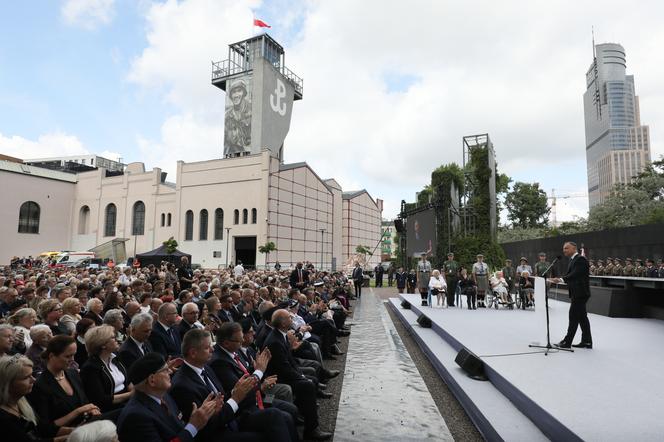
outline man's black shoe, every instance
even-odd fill
[[[337,336],[342,337],[346,337],[350,335],[350,331],[342,330],[338,330],[337,332]]]
[[[298,415],[295,422],[296,426],[302,426],[306,423],[305,422],[304,418],[300,415]]]
[[[322,373],[323,377],[327,379],[331,379],[337,377],[340,373],[340,371],[338,370],[331,370],[323,369]]]
[[[325,354],[322,356],[323,360],[336,360],[336,359],[333,355],[329,354]]]
[[[333,395],[331,393],[318,390],[317,393],[317,397],[323,399],[328,399],[332,398]]]
[[[318,384],[318,388],[321,390],[325,390],[327,388],[327,384],[319,382]]]
[[[321,430],[319,429],[321,428],[316,428],[316,429],[310,432],[306,432],[304,435],[304,439],[314,440],[321,441],[330,439],[332,437],[332,433],[330,432],[325,432]]]
[[[341,351],[337,345],[333,345],[331,349],[331,354],[334,355],[342,355],[345,353]]]
[[[592,343],[587,343],[581,342],[577,344],[573,344],[572,347],[579,348],[580,348],[592,349]]]
[[[563,340],[558,343],[554,344],[555,347],[562,348],[567,348],[567,349],[571,348],[571,344],[564,340]]]

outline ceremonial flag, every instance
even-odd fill
[[[256,19],[254,18],[253,22],[254,26],[259,27],[266,28],[270,28],[272,27],[260,19]]]

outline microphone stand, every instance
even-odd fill
[[[543,276],[545,281],[545,298],[546,318],[547,338],[547,342],[545,346],[532,344],[528,344],[530,348],[540,348],[545,349],[544,354],[546,356],[548,355],[549,351],[553,349],[571,352],[575,351],[571,349],[556,347],[552,346],[550,339],[550,322],[548,300],[549,300],[548,291],[548,285],[546,279],[547,275],[558,260],[557,256],[552,262],[548,268],[543,272]]]

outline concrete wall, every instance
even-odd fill
[[[2,238],[2,247],[0,247],[0,264],[8,264],[13,256],[35,256],[45,251],[70,249],[70,231],[72,207],[75,187],[74,183],[45,178],[37,176],[0,170],[0,189],[3,189],[0,198],[2,209],[0,213],[0,238]],[[39,205],[40,209],[39,233],[35,234],[25,233],[18,233],[19,210],[22,204],[27,201],[33,201]]]
[[[267,242],[267,186],[270,163],[269,153],[265,151],[260,154],[220,160],[212,160],[193,163],[178,162],[176,212],[178,216],[176,238],[180,245],[179,249],[192,255],[192,261],[208,268],[221,266],[235,262],[233,241],[236,236],[257,236],[257,247]],[[229,239],[224,229],[223,240],[214,240],[214,214],[217,207],[224,211],[224,227],[231,227]],[[208,240],[200,240],[200,212],[203,208],[208,210]],[[190,210],[194,212],[193,232],[193,240],[185,240],[185,213]],[[251,222],[251,211],[254,207],[257,211],[256,225]],[[243,223],[242,214],[243,208],[248,210],[248,224]],[[257,252],[256,261],[258,265],[264,264],[264,257]],[[234,222],[234,209],[239,211],[239,224]],[[213,257],[217,251],[218,257]],[[226,249],[229,255],[227,260]]]
[[[283,267],[291,266],[300,261],[310,261],[318,268],[330,269],[333,255],[334,225],[334,195],[321,179],[305,164],[301,163],[298,167],[292,167],[273,172],[270,178],[269,209],[268,217],[270,241],[275,242],[278,250],[269,257],[271,266],[277,259]]]
[[[367,261],[368,267],[372,268],[380,262],[380,246],[378,243],[381,236],[381,212],[382,207],[373,200],[367,192],[363,192],[352,198],[343,200],[343,226],[342,243],[344,262],[345,266],[352,265],[351,259],[355,254],[355,249],[359,244],[374,252],[372,256],[367,256]],[[374,249],[378,244],[378,248]]]

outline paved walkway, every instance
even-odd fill
[[[355,301],[352,332],[348,349],[345,372],[336,424],[334,441],[453,441],[452,437],[411,357],[400,338],[387,312],[383,301],[376,296],[372,289],[365,289],[361,300]]]

